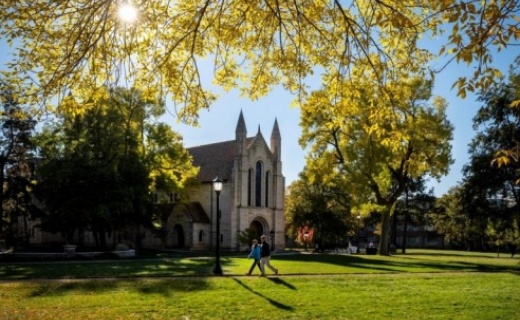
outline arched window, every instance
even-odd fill
[[[201,230],[199,232],[199,242],[203,242],[204,238],[204,232],[205,231]]]
[[[262,184],[262,164],[259,160],[256,164],[255,181],[255,206],[260,207],[261,205],[261,198],[262,188],[261,190]]]
[[[252,198],[252,185],[253,169],[249,169],[248,172],[247,190],[247,205],[250,206],[251,206]]]
[[[269,174],[270,174],[268,170],[265,175],[265,206],[268,207],[269,205],[269,178],[270,178]]]

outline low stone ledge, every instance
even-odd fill
[[[112,253],[113,253],[119,257],[124,258],[131,257],[135,257],[135,250],[133,249],[128,249],[130,250],[118,251],[112,251]]]

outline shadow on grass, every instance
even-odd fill
[[[390,256],[371,256],[349,255],[323,254],[314,254],[312,255],[296,255],[278,256],[277,260],[309,262],[315,262],[327,264],[332,264],[352,268],[358,268],[363,272],[369,270],[385,272],[446,272],[451,271],[455,272],[466,271],[484,271],[495,272],[520,271],[520,267],[514,266],[488,264],[484,263],[463,261],[454,256],[452,261],[442,260],[438,260],[418,259],[416,255],[412,258],[404,255]]]
[[[285,305],[270,298],[265,296],[262,294],[254,290],[250,287],[243,283],[240,279],[234,278],[233,279],[233,280],[250,292],[264,299],[274,306],[280,309],[288,311],[293,311],[294,309],[293,307]]]
[[[62,296],[73,292],[90,293],[94,294],[119,290],[135,291],[144,294],[156,294],[168,297],[172,296],[175,292],[189,292],[197,290],[205,290],[209,288],[207,281],[202,277],[197,279],[177,279],[155,280],[140,281],[118,280],[104,280],[97,279],[76,281],[40,282],[35,289],[30,292],[28,296],[30,298],[49,296]]]
[[[493,255],[489,254],[481,253],[475,253],[469,252],[467,253],[451,251],[445,253],[443,252],[426,252],[428,253],[420,252],[408,252],[408,250],[406,254],[398,253],[394,255],[399,257],[412,256],[426,256],[424,255],[430,256],[445,257],[468,258],[479,258],[492,259],[496,259],[496,254],[493,253]]]
[[[266,278],[277,285],[283,285],[292,290],[296,290],[296,287],[289,283],[277,277],[273,278],[273,277]]]
[[[185,259],[165,259],[143,260],[131,260],[121,261],[117,260],[105,261],[73,261],[51,262],[0,264],[0,278],[4,280],[35,279],[83,278],[107,278],[116,277],[120,278],[139,277],[191,276],[202,275],[210,275],[214,264],[214,259],[210,258],[189,258]],[[229,262],[229,259],[222,259],[221,262],[224,267]]]
[[[98,261],[60,261],[50,262],[0,263],[0,279],[5,280],[83,278],[116,278],[123,279],[128,278],[186,276],[211,276],[215,258],[207,256],[205,257],[149,259],[142,260],[138,259]],[[432,252],[421,255],[414,253],[404,255],[384,256],[351,255],[337,254],[305,254],[279,255],[275,256],[277,260],[323,264],[345,268],[336,268],[335,273],[358,273],[433,272],[469,272],[473,271],[496,272],[520,272],[520,265],[509,259],[492,259],[487,256],[484,258],[462,252],[450,252],[443,254]],[[221,262],[223,268],[235,270],[236,259],[232,257],[222,257]],[[315,273],[324,273],[319,271]]]

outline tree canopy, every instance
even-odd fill
[[[247,0],[212,1],[208,0],[168,1],[57,0],[36,2],[4,1],[0,4],[0,36],[16,48],[13,60],[4,76],[22,76],[28,98],[50,106],[50,97],[64,97],[71,91],[87,91],[94,100],[101,99],[103,86],[129,81],[147,96],[168,97],[173,100],[182,120],[193,121],[200,109],[209,107],[216,97],[203,83],[201,66],[206,61],[211,61],[214,82],[226,89],[240,88],[244,94],[254,99],[266,94],[272,87],[282,84],[286,89],[296,93],[302,102],[308,92],[306,78],[315,73],[320,73],[324,87],[339,77],[345,79],[341,83],[357,84],[365,75],[365,69],[370,72],[373,84],[383,87],[399,75],[432,76],[443,69],[443,64],[434,70],[431,63],[441,56],[443,63],[454,61],[477,66],[471,78],[460,77],[455,84],[461,97],[468,91],[488,87],[494,78],[501,76],[500,72],[492,67],[492,52],[517,44],[520,37],[518,12],[520,5],[517,0],[468,1],[464,0],[400,0],[396,1],[366,0],[361,1],[325,0],[284,1],[276,0],[251,1]],[[135,21],[129,22],[118,16],[120,5],[133,3],[137,13]],[[428,39],[441,39],[442,45],[436,49],[427,45]]]
[[[105,234],[114,231],[127,231],[138,225],[150,227],[160,218],[158,213],[151,210],[152,197],[151,192],[158,190],[182,194],[185,184],[196,175],[197,171],[191,164],[191,158],[183,147],[180,137],[167,126],[162,123],[158,123],[156,118],[164,112],[164,106],[161,101],[145,99],[138,90],[117,88],[108,90],[106,99],[94,103],[85,98],[81,99],[70,97],[69,103],[74,104],[77,99],[91,105],[86,107],[84,113],[78,115],[73,112],[64,112],[54,125],[46,127],[38,137],[41,160],[38,172],[39,184],[36,193],[43,202],[49,214],[43,225],[45,229],[53,232],[60,231],[71,238],[75,231],[90,228],[94,233],[99,245],[105,246]]]
[[[509,243],[519,245],[518,232],[520,217],[520,189],[518,185],[520,178],[520,163],[516,161],[509,161],[496,165],[497,150],[510,150],[513,154],[518,151],[520,135],[520,108],[511,107],[512,102],[520,99],[520,59],[517,59],[515,64],[511,68],[508,81],[496,84],[480,94],[479,101],[483,103],[473,120],[476,133],[470,144],[470,162],[464,166],[464,175],[462,200],[467,214],[474,224],[479,226],[478,231],[483,239],[485,234],[494,236],[498,242],[503,242],[507,236]]]
[[[520,180],[520,162],[510,162],[504,163],[499,166],[495,165],[494,160],[498,150],[513,150],[518,147],[520,138],[520,108],[511,107],[512,102],[520,99],[520,59],[516,59],[516,64],[512,66],[508,81],[502,82],[492,86],[485,91],[480,93],[479,100],[483,105],[478,110],[476,115],[473,119],[473,124],[476,134],[469,145],[470,161],[464,168],[465,184],[480,187],[486,192],[486,197],[513,197],[520,202],[520,196],[516,190],[518,186],[514,183]]]
[[[331,93],[330,90],[316,91],[302,108],[302,120],[303,134],[301,140],[302,144],[310,147],[311,157],[308,158],[308,166],[317,171],[327,171],[329,176],[339,176],[345,180],[344,184],[352,198],[353,206],[376,205],[383,208],[382,232],[379,252],[385,255],[388,251],[389,220],[398,199],[407,187],[410,180],[426,175],[436,178],[446,174],[452,161],[451,154],[452,126],[446,116],[446,102],[440,97],[431,97],[431,82],[415,78],[397,80],[383,88],[367,86],[353,86],[347,91]],[[330,166],[337,168],[331,171]]]
[[[445,248],[446,241],[451,247],[460,248],[467,246],[475,234],[475,226],[465,213],[463,203],[462,205],[463,191],[461,186],[452,188],[445,194],[438,198],[434,206],[428,214],[429,220],[439,234],[443,236],[442,248]]]
[[[6,246],[12,246],[18,238],[27,237],[27,221],[30,217],[32,209],[30,195],[33,184],[33,156],[34,148],[32,137],[36,123],[30,116],[30,108],[20,104],[9,83],[0,80],[0,184],[2,188],[0,194],[0,241],[6,240]]]
[[[302,238],[301,230],[308,229],[312,229],[313,241],[321,247],[326,246],[335,245],[338,240],[346,240],[348,235],[347,230],[354,224],[350,215],[350,198],[345,189],[341,184],[341,179],[337,178],[335,182],[324,183],[315,175],[319,175],[323,172],[310,173],[306,168],[299,176],[299,179],[295,181],[289,186],[288,193],[286,197],[286,223],[289,236],[298,237],[300,241],[307,241]]]

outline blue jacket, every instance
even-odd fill
[[[261,250],[259,245],[258,244],[253,246],[250,253],[248,257],[251,257],[257,260],[261,259]]]

